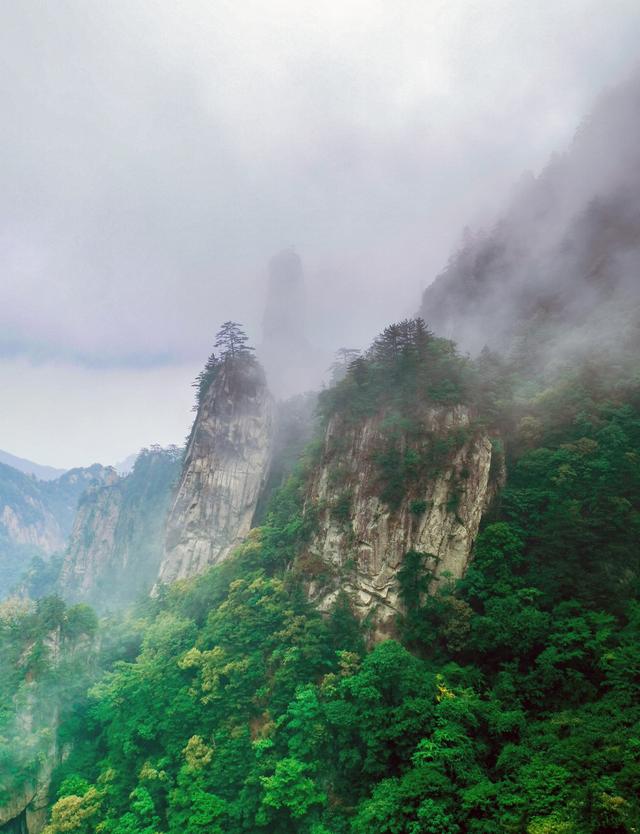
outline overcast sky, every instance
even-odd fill
[[[303,259],[313,316],[311,340],[325,347],[366,344],[383,325],[418,309],[420,291],[442,266],[465,224],[488,225],[524,170],[539,171],[553,150],[563,150],[597,94],[632,71],[640,41],[640,6],[636,0],[415,0],[327,0],[321,3],[302,0],[155,0],[21,0],[0,4],[0,413],[0,448],[56,467],[115,461],[148,443],[182,442],[191,422],[192,380],[209,352],[218,324],[231,317],[245,323],[254,341],[259,341],[267,260],[276,251],[293,244]]]

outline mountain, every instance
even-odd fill
[[[0,597],[4,596],[19,579],[32,560],[37,557],[45,560],[64,549],[72,527],[80,496],[89,485],[108,479],[113,471],[96,464],[86,468],[71,469],[55,480],[40,481],[4,464],[0,464]]]
[[[164,475],[153,486],[153,459],[142,460],[128,478],[91,488],[80,503],[65,582],[100,603],[118,583],[133,584],[141,546],[147,570],[163,560],[155,593],[104,621],[91,643],[91,613],[83,604],[67,610],[55,597],[26,612],[0,606],[0,648],[6,673],[0,682],[0,815],[5,831],[31,833],[24,806],[44,761],[54,762],[48,834],[202,834],[503,834],[632,834],[640,829],[640,380],[637,345],[636,206],[640,198],[637,158],[637,87],[631,83],[604,98],[568,153],[517,195],[503,222],[485,238],[470,238],[423,299],[433,330],[420,317],[391,324],[318,395],[316,421],[310,419],[306,400],[277,409],[239,325],[226,321],[219,337],[227,353],[211,357],[197,381],[197,413],[172,501]],[[52,628],[77,637],[96,651],[60,666],[51,649]],[[24,743],[16,714],[42,721]],[[160,547],[165,506],[168,510],[164,547]],[[459,329],[463,350],[449,338]]]
[[[32,475],[39,479],[44,481],[55,480],[64,474],[65,470],[35,463],[29,460],[15,456],[5,451],[0,450],[0,462],[28,475]]]
[[[315,389],[319,386],[330,362],[330,357],[310,343],[308,335],[307,299],[301,257],[292,249],[286,249],[273,256],[269,261],[266,301],[263,319],[262,342],[259,348],[260,356],[266,370],[269,387],[278,399],[291,397],[299,393]]]
[[[114,468],[119,475],[128,475],[133,469],[137,458],[139,453],[132,453],[122,460],[114,464]]]
[[[416,320],[389,326],[336,386],[320,394],[318,433],[285,483],[274,491],[259,525],[230,552],[231,537],[240,537],[239,513],[222,549],[206,511],[224,501],[228,467],[240,474],[243,448],[230,441],[257,437],[228,427],[264,424],[262,376],[250,374],[252,397],[220,370],[206,382],[180,483],[181,503],[196,523],[183,538],[221,557],[211,564],[185,562],[193,571],[135,609],[133,617],[104,622],[101,639],[123,648],[107,655],[85,700],[66,709],[59,736],[74,741],[54,777],[55,802],[46,834],[86,830],[245,834],[261,830],[281,834],[381,834],[499,834],[632,834],[640,822],[640,761],[635,743],[640,727],[640,620],[638,595],[640,514],[640,389],[637,378],[621,387],[615,366],[604,379],[583,373],[581,363],[539,393],[528,366],[486,355],[473,362]]]
[[[346,594],[358,618],[366,623],[374,642],[396,634],[398,620],[404,610],[397,578],[407,552],[428,553],[435,585],[442,574],[458,579],[465,573],[482,519],[498,489],[500,467],[496,466],[491,432],[476,420],[472,409],[462,404],[441,405],[424,403],[416,412],[410,430],[388,426],[398,415],[390,404],[353,425],[339,411],[331,416],[326,428],[321,459],[313,473],[305,497],[309,505],[317,508],[316,528],[298,564],[313,575],[309,596],[321,610],[330,611],[339,595]],[[402,469],[401,454],[426,470],[408,479],[394,495],[385,467],[394,461]]]
[[[467,232],[460,247],[442,274],[425,291],[420,314],[438,332],[457,341],[463,348],[477,354],[484,346],[503,351],[518,351],[532,366],[556,365],[574,357],[629,355],[640,346],[640,148],[636,138],[640,129],[640,73],[603,96],[578,131],[567,152],[553,158],[540,175],[524,177],[495,229],[475,234]]]
[[[173,491],[181,469],[182,451],[174,447],[166,449],[152,447],[139,452],[131,473],[121,478],[113,470],[111,477],[88,487],[81,497],[57,582],[57,590],[64,599],[71,602],[89,602],[98,610],[120,608],[148,592],[157,577],[163,550],[166,517]]]
[[[250,531],[262,491],[267,481],[273,448],[275,425],[275,403],[267,387],[263,369],[250,355],[223,359],[213,370],[213,376],[200,391],[198,410],[188,442],[183,469],[168,519],[164,557],[158,577],[163,584],[193,576],[226,558]]]
[[[67,602],[89,602],[100,611],[121,607],[150,590],[157,580],[165,583],[193,576],[227,557],[249,532],[261,502],[283,477],[288,464],[282,461],[271,471],[272,454],[276,444],[276,409],[261,368],[252,357],[219,360],[199,392],[199,405],[183,463],[182,449],[152,447],[138,453],[131,473],[120,478],[114,469],[104,478],[90,485],[80,499],[55,588]],[[289,436],[279,446],[290,448],[293,433],[305,433],[300,425],[304,408],[299,402],[289,408],[283,422]],[[42,571],[28,578],[30,587],[50,586],[49,578]],[[287,458],[287,450],[280,448],[280,458]],[[61,548],[65,538],[60,535],[57,544]]]

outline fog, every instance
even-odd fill
[[[270,258],[293,246],[301,259],[305,290],[305,338],[314,357],[312,378],[335,347],[366,345],[385,324],[417,310],[421,292],[447,261],[464,225],[490,228],[523,171],[541,172],[553,150],[565,148],[599,92],[628,74],[640,36],[640,11],[635,0],[514,3],[506,0],[437,2],[243,3],[113,1],[42,4],[25,0],[0,9],[1,100],[4,124],[0,139],[0,384],[4,393],[0,448],[58,467],[119,460],[143,444],[181,442],[189,427],[192,379],[210,351],[218,324],[231,317],[244,323],[254,343],[260,346]]]
[[[640,313],[640,149],[637,138],[640,133],[640,67],[619,84],[603,93],[583,120],[572,142],[552,159],[538,176],[523,177],[497,223],[490,227],[467,233],[441,276],[425,291],[421,313],[437,331],[454,338],[473,355],[486,346],[505,352],[522,349],[523,337],[531,361],[535,352],[541,365],[560,365],[579,354],[592,358],[630,347],[625,340],[637,338]]]

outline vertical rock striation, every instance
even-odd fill
[[[77,507],[83,491],[94,484],[107,483],[113,471],[98,464],[89,467],[70,470],[54,480],[42,481],[4,464],[0,463],[0,598],[4,597],[18,582],[34,557],[46,560],[64,549],[71,531]]]
[[[429,461],[418,477],[408,483],[405,493],[391,506],[382,500],[378,456],[385,445],[384,414],[369,418],[354,426],[335,415],[328,423],[321,462],[313,474],[307,496],[307,506],[317,512],[317,529],[302,559],[312,577],[309,596],[323,609],[328,609],[341,591],[346,591],[359,618],[371,622],[375,639],[392,634],[396,617],[402,610],[397,575],[405,554],[412,550],[431,555],[434,579],[448,575],[456,579],[464,575],[483,514],[502,477],[500,462],[492,466],[493,446],[487,429],[473,425],[469,408],[460,405],[425,407],[420,419],[420,441],[404,438],[402,453],[412,452]]]
[[[180,449],[153,447],[141,451],[130,474],[120,478],[114,469],[108,482],[90,487],[80,501],[77,516],[66,552],[58,584],[60,593],[66,600],[88,602],[99,609],[121,605],[148,591],[156,579],[163,552],[165,522],[175,482],[179,476],[181,456]]]
[[[225,559],[250,530],[257,504],[268,474],[272,451],[274,431],[274,401],[268,390],[262,368],[250,357],[223,360],[214,379],[203,394],[188,444],[183,470],[167,523],[165,554],[158,581],[165,583],[192,576]]]

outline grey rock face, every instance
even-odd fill
[[[13,705],[16,724],[19,728],[22,742],[26,750],[40,747],[39,764],[35,773],[21,784],[18,790],[11,791],[8,800],[0,805],[0,830],[25,834],[40,834],[46,822],[49,808],[49,795],[52,773],[61,760],[61,753],[58,742],[59,706],[55,697],[43,703],[42,696],[38,697],[36,678],[28,681],[15,699]],[[56,628],[43,638],[43,645],[52,666],[57,667],[60,663],[63,651],[60,629]],[[33,650],[34,644],[31,640],[25,647],[20,663]],[[66,651],[73,651],[72,647],[66,647]]]
[[[16,544],[21,545],[28,545],[39,549],[48,556],[64,546],[64,535],[56,518],[48,509],[42,501],[27,494],[24,498],[24,506],[28,512],[21,512],[22,508],[5,504],[0,511],[0,522],[8,538]]]
[[[165,521],[174,485],[180,472],[181,454],[180,449],[154,447],[140,451],[132,472],[120,478],[113,469],[108,482],[90,487],[81,499],[62,567],[58,584],[60,594],[70,601],[86,601],[98,609],[119,606],[149,591],[156,578],[163,553]]]
[[[60,757],[56,737],[58,719],[56,715],[50,729],[53,733],[53,738],[35,777],[29,782],[17,793],[12,794],[8,802],[0,806],[0,829],[9,831],[22,832],[26,834],[39,834],[45,825],[49,808],[49,790],[54,767],[59,763]]]
[[[490,477],[493,449],[488,430],[473,427],[469,410],[462,405],[453,407],[431,407],[421,417],[423,436],[444,440],[456,435],[457,441],[441,463],[409,488],[397,507],[391,508],[380,499],[375,455],[383,440],[383,415],[369,419],[355,427],[348,427],[338,418],[333,418],[327,428],[322,462],[316,471],[309,489],[307,503],[318,511],[318,529],[309,546],[306,558],[313,564],[319,561],[330,569],[331,581],[310,580],[310,596],[321,609],[328,610],[340,591],[348,592],[357,616],[372,623],[375,640],[393,633],[396,616],[402,610],[397,577],[405,553],[414,550],[433,555],[432,569],[436,578],[446,574],[458,579],[464,574],[484,511],[494,494],[496,486]],[[347,500],[349,510],[336,516],[335,507]]]
[[[70,470],[55,480],[43,481],[0,463],[0,599],[14,587],[34,556],[46,559],[63,550],[67,542],[80,498],[85,489],[95,484],[108,482],[114,471],[96,464],[90,467]]]
[[[63,548],[69,533],[80,495],[89,485],[108,482],[113,470],[97,465],[82,469],[70,470],[57,479],[43,482],[0,463],[0,531],[14,544],[31,546],[40,549],[44,555],[49,555]]]
[[[109,482],[89,488],[80,504],[60,574],[59,584],[61,591],[67,599],[90,599],[98,577],[112,561],[116,545],[116,530],[122,506],[123,495],[122,490],[118,489],[119,477],[114,470]]]
[[[199,574],[208,567],[224,560],[249,532],[261,491],[267,478],[273,446],[275,405],[267,388],[263,370],[253,361],[240,360],[224,363],[203,398],[189,440],[184,466],[167,525],[165,557],[160,569],[159,582],[166,583]]]

